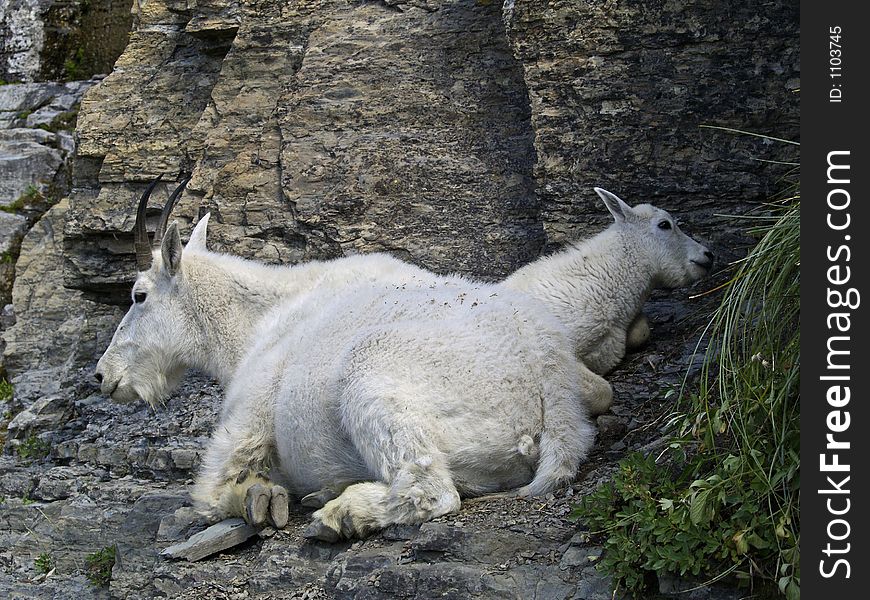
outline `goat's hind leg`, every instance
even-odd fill
[[[458,510],[460,506],[460,499],[444,455],[438,448],[435,438],[425,427],[425,421],[408,409],[416,404],[416,399],[403,399],[385,396],[356,387],[345,391],[346,395],[342,400],[343,420],[354,446],[368,469],[379,481],[364,482],[349,486],[336,498],[328,502],[313,515],[313,521],[305,536],[330,541],[343,537],[365,536],[391,524],[415,524]],[[378,380],[372,388],[379,390],[385,388]]]
[[[440,516],[458,511],[460,507],[460,497],[444,466],[433,464],[431,457],[426,456],[399,469],[390,483],[366,482],[351,485],[337,498],[328,502],[313,514],[312,521],[304,533],[305,537],[330,542],[334,542],[342,538],[363,537],[392,524],[417,524]]]
[[[542,495],[573,480],[581,463],[586,457],[595,439],[596,429],[588,417],[587,407],[574,390],[575,382],[564,382],[552,385],[544,393],[544,422],[539,444],[540,455],[535,475],[531,483],[515,492],[520,496],[531,496]],[[583,367],[583,372],[589,371]]]
[[[635,350],[643,346],[649,341],[651,333],[650,327],[648,319],[644,313],[640,312],[634,319],[628,328],[626,338],[626,346],[628,350]]]
[[[609,411],[612,405],[613,399],[613,389],[609,382],[601,376],[588,369],[583,363],[579,363],[579,376],[581,397],[587,408],[590,416],[597,416],[605,413]]]

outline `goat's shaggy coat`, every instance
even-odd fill
[[[227,391],[222,414],[206,454],[193,496],[202,510],[215,518],[243,515],[253,522],[287,523],[287,493],[302,496],[304,504],[321,505],[307,535],[329,540],[364,534],[393,523],[417,523],[459,509],[460,497],[518,488],[521,495],[542,494],[572,479],[594,440],[594,430],[587,416],[586,392],[600,394],[601,379],[576,358],[575,347],[583,334],[566,325],[578,303],[564,300],[564,284],[535,285],[531,266],[502,285],[475,283],[459,277],[438,276],[384,255],[370,255],[279,269],[206,250],[207,216],[200,221],[184,249],[174,223],[168,229],[158,250],[140,261],[141,272],[133,288],[134,302],[96,368],[104,392],[121,401],[139,397],[156,403],[188,367],[199,367],[220,380]],[[544,262],[543,274],[553,265],[555,276],[569,275],[558,256]],[[635,212],[617,204],[623,221],[639,220],[645,209]],[[592,316],[605,311],[586,308],[584,324],[594,328]]]

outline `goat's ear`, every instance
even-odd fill
[[[617,222],[625,220],[632,213],[632,209],[622,200],[614,194],[601,188],[595,187],[594,190],[604,202],[606,206]]]
[[[191,234],[191,235],[186,247],[195,249],[206,250],[206,245],[207,229],[210,216],[210,213],[206,213],[199,221]]]
[[[174,221],[168,228],[161,243],[161,250],[163,266],[170,276],[174,276],[178,271],[181,263],[181,258],[183,247],[176,223]]]

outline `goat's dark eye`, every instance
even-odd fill
[[[658,223],[658,227],[663,230],[668,230],[672,229],[672,226],[670,222],[666,220],[663,220]]]
[[[146,300],[147,296],[148,295],[144,292],[137,292],[133,294],[134,298],[134,302],[137,303],[142,303]]]

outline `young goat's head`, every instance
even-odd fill
[[[673,217],[665,211],[648,204],[641,204],[632,208],[614,194],[600,188],[594,188],[614,217],[617,227],[625,229],[633,239],[638,240],[644,255],[653,269],[653,275],[655,287],[673,288],[688,285],[700,279],[710,271],[713,263],[713,255],[708,248],[692,239],[681,231]]]
[[[160,179],[159,176],[147,189],[140,200],[133,232],[138,274],[132,290],[133,304],[119,325],[109,346],[97,364],[95,376],[101,386],[101,391],[116,401],[126,402],[141,398],[154,405],[177,384],[185,370],[185,356],[189,354],[188,346],[193,338],[192,324],[179,287],[183,285],[181,269],[182,243],[175,223],[167,227],[169,215],[175,202],[188,180],[183,181],[169,198],[161,213],[152,247],[145,225],[145,214],[149,196]],[[187,246],[203,245],[207,221],[204,217],[197,226]]]

